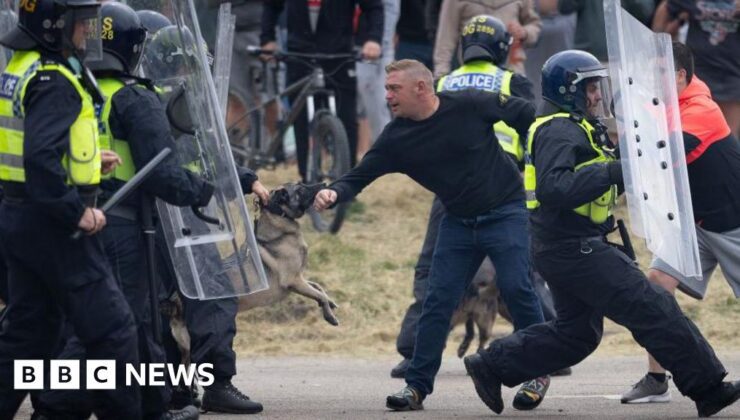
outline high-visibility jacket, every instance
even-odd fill
[[[437,91],[453,91],[471,88],[488,91],[497,91],[507,95],[511,95],[511,80],[513,76],[513,72],[496,66],[488,61],[473,61],[462,66],[440,79],[437,86]],[[513,156],[518,163],[524,159],[524,149],[517,132],[502,121],[498,121],[493,127],[500,144],[504,151]]]
[[[555,118],[569,118],[584,130],[591,146],[598,156],[575,166],[576,171],[589,165],[609,162],[615,160],[611,155],[604,152],[593,140],[594,127],[585,119],[574,116],[568,113],[556,113],[537,118],[528,130],[527,147],[525,158],[525,165],[524,180],[527,208],[533,210],[540,206],[536,196],[536,172],[532,155],[533,142],[537,131],[541,126]],[[613,185],[603,195],[592,201],[573,209],[578,214],[589,218],[593,223],[600,224],[605,222],[611,214],[617,195],[617,185]]]
[[[101,162],[98,127],[92,98],[82,85],[78,76],[65,66],[55,62],[42,60],[39,51],[15,51],[0,80],[0,180],[25,183],[25,172],[23,164],[24,126],[25,111],[23,107],[25,94],[29,81],[40,71],[56,71],[66,78],[73,86],[81,98],[82,105],[79,115],[70,127],[69,132],[70,143],[68,152],[62,157],[62,164],[67,173],[67,183],[71,185],[98,185],[101,178]]]

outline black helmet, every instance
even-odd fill
[[[546,61],[542,69],[542,97],[566,112],[576,112],[588,117],[608,117],[610,113],[608,107],[610,103],[610,91],[608,81],[608,70],[596,57],[589,53],[578,50],[567,50],[555,54]],[[599,88],[602,96],[602,109],[589,111],[589,106],[586,89],[589,82],[600,82]]]
[[[464,64],[474,60],[488,60],[497,65],[501,65],[505,63],[508,57],[510,46],[513,40],[502,21],[494,17],[486,15],[479,15],[470,19],[467,24],[463,27],[461,38],[461,47]]]
[[[101,8],[101,12],[103,47],[103,59],[99,61],[88,63],[89,68],[94,71],[109,70],[119,71],[128,74],[134,74],[143,52],[146,31],[140,21],[136,12],[128,6],[122,3],[112,2],[105,2]]]
[[[18,25],[0,39],[0,44],[15,50],[28,50],[40,47],[46,50],[60,53],[64,50],[73,51],[80,53],[87,52],[86,57],[93,59],[95,54],[99,54],[99,40],[100,34],[98,22],[98,16],[100,4],[97,0],[26,0],[19,5]],[[78,23],[85,24],[85,48],[78,48],[73,42],[73,36]]]
[[[160,80],[177,76],[186,70],[186,61],[192,63],[198,59],[198,53],[194,35],[188,28],[179,29],[176,25],[171,25],[158,30],[151,38],[147,45],[142,62],[142,67],[146,77],[152,80]],[[206,43],[201,40],[201,45],[206,54],[207,65],[211,65],[213,59],[208,51]]]
[[[139,10],[135,12],[138,15],[141,22],[144,27],[149,34],[154,34],[160,29],[164,27],[172,25],[171,21],[167,17],[160,13],[152,10]]]

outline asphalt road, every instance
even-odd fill
[[[696,410],[692,401],[684,397],[672,386],[673,402],[665,404],[622,405],[618,395],[643,375],[646,362],[644,357],[615,357],[593,356],[574,368],[573,376],[554,378],[547,397],[538,409],[528,412],[517,411],[509,406],[516,389],[504,389],[505,409],[502,415],[496,416],[478,398],[460,360],[455,358],[445,359],[435,386],[435,392],[425,400],[425,411],[405,413],[390,412],[385,407],[385,396],[405,386],[403,380],[389,378],[389,370],[397,360],[385,357],[376,359],[362,359],[319,357],[286,357],[241,359],[238,364],[239,375],[233,380],[237,387],[265,406],[263,414],[243,417],[257,419],[437,419],[457,419],[498,418],[629,419],[665,418],[669,419],[696,418]],[[729,378],[740,379],[740,353],[720,354],[729,372]],[[740,401],[736,404],[720,413],[715,418],[740,418]],[[238,418],[238,416],[209,413],[201,417],[207,419]],[[29,418],[30,407],[27,400],[17,418]]]

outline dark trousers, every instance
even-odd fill
[[[48,369],[48,359],[52,358],[59,346],[64,318],[71,325],[86,350],[89,359],[116,359],[116,389],[93,391],[94,412],[98,418],[141,418],[139,387],[125,387],[125,364],[138,364],[136,328],[130,308],[114,279],[106,260],[98,237],[84,237],[76,242],[69,238],[71,231],[62,228],[41,209],[29,204],[11,203],[6,199],[0,207],[0,248],[8,267],[8,306],[3,315],[0,337],[0,418],[11,418],[26,395],[25,391],[13,390],[13,359],[45,359]]]
[[[117,281],[133,313],[137,325],[139,357],[141,363],[166,363],[164,348],[154,338],[152,328],[145,252],[146,252],[142,229],[138,222],[115,216],[108,215],[106,228],[99,234],[102,241],[105,253]],[[56,390],[42,393],[39,399],[39,407],[63,408],[65,412],[75,412],[84,413],[91,408],[90,394],[82,391]],[[149,386],[141,388],[142,404],[142,413],[145,419],[157,419],[167,411],[171,393],[169,386]],[[63,359],[85,359],[85,349],[77,337],[70,336],[62,351],[56,358]]]
[[[425,237],[415,269],[413,288],[414,301],[408,308],[403,319],[400,331],[396,341],[397,350],[405,359],[411,359],[413,355],[418,321],[421,314],[423,302],[427,291],[429,273],[431,266],[434,249],[437,240],[439,225],[446,210],[437,196],[434,197],[430,213]],[[533,273],[531,278],[535,292],[539,297],[545,321],[554,320],[555,314],[552,296],[543,279],[538,273]]]
[[[204,300],[190,299],[180,294],[184,309],[184,318],[191,342],[191,361],[198,364],[205,363],[212,363],[214,376],[218,380],[230,380],[236,373],[236,356],[233,350],[233,342],[236,331],[236,315],[238,311],[238,298],[231,298]],[[164,283],[165,295],[169,296],[176,291],[178,287],[174,270],[163,234],[158,227],[157,246],[157,266]],[[168,362],[173,363],[179,363],[181,355],[171,335],[166,334],[165,345]],[[163,319],[164,330],[168,331],[168,319]]]
[[[529,242],[527,229],[528,215],[522,200],[505,204],[476,217],[462,218],[445,213],[440,225],[429,277],[429,284],[417,328],[415,351],[405,378],[408,384],[426,395],[432,393],[434,378],[439,368],[453,313],[486,255],[490,258],[497,270],[499,290],[511,313],[516,328],[521,328],[544,321],[539,301],[529,281]]]
[[[639,268],[626,255],[602,241],[597,239],[581,243],[577,240],[552,244],[534,244],[533,253],[537,268],[547,280],[555,298],[557,319],[547,323],[531,326],[499,340],[494,341],[484,355],[485,362],[506,386],[514,386],[522,382],[578,363],[595,350],[601,340],[604,316],[630,330],[635,340],[649,352],[659,363],[673,374],[675,384],[682,393],[694,399],[699,398],[718,384],[726,374],[725,369],[697,328],[681,311],[674,297],[659,286],[650,283]]]
[[[325,72],[326,88],[334,91],[336,102],[336,112],[346,131],[349,144],[350,158],[350,167],[354,167],[356,163],[357,147],[357,86],[354,61],[345,65],[333,60],[321,62]],[[299,114],[294,124],[297,157],[300,175],[305,182],[306,180],[307,161],[309,142],[309,127],[307,110],[305,106]],[[291,84],[310,74],[311,68],[302,63],[289,62],[287,66],[287,85]],[[325,98],[314,96],[315,109],[318,109],[320,104],[325,103]],[[292,105],[295,95],[290,98]]]
[[[412,42],[401,39],[397,45],[395,53],[395,60],[408,59],[413,59],[422,62],[425,66],[431,70],[433,70],[433,47],[431,43],[426,43]]]

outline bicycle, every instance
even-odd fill
[[[247,46],[248,53],[255,55],[272,55],[278,62],[282,61],[297,60],[313,68],[311,73],[260,104],[249,108],[242,102],[243,106],[248,109],[242,116],[229,124],[228,130],[233,153],[237,161],[253,169],[273,167],[277,164],[276,155],[280,150],[285,135],[305,106],[307,107],[309,126],[309,145],[307,161],[306,183],[332,182],[350,170],[349,142],[346,131],[341,121],[336,115],[335,93],[326,87],[326,79],[348,62],[359,60],[359,53],[333,54],[284,52],[263,50],[257,47]],[[322,232],[337,233],[341,227],[345,217],[349,203],[340,203],[330,210],[319,213],[309,209],[308,213],[316,230]],[[298,91],[287,117],[282,110],[283,115],[278,122],[277,130],[264,144],[263,139],[268,136],[263,123],[262,114],[268,103],[288,97]],[[339,60],[336,70],[325,72],[319,63],[323,60]],[[320,96],[327,98],[316,107],[315,96]],[[260,87],[263,94],[267,92],[267,86],[263,83]],[[246,120],[246,128],[237,128]]]

